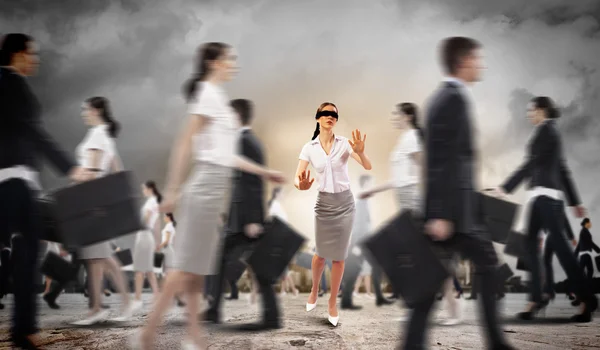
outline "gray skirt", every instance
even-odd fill
[[[219,231],[219,217],[225,203],[227,193],[231,184],[231,168],[205,162],[201,162],[196,165],[192,172],[191,176],[185,186],[179,204],[177,235],[174,245],[173,269],[187,272],[197,275],[214,275],[217,271],[217,262],[221,249],[221,235]]]
[[[107,240],[106,242],[102,242],[83,247],[79,249],[79,254],[82,260],[99,259],[103,259],[110,258],[113,254],[110,244]]]
[[[315,223],[316,253],[319,257],[334,261],[342,261],[347,258],[355,213],[355,204],[353,195],[351,190],[338,193],[319,192],[315,207]]]
[[[414,184],[396,188],[396,198],[401,210],[410,210],[418,212],[422,212],[422,206],[420,193],[418,185]]]
[[[141,272],[145,273],[154,271],[154,254],[156,246],[155,240],[152,232],[148,230],[144,230],[137,233],[133,251],[133,270],[137,272]]]

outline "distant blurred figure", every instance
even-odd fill
[[[36,313],[35,278],[39,239],[42,233],[42,224],[36,199],[39,194],[38,169],[41,158],[45,158],[63,174],[76,181],[86,180],[88,174],[60,149],[41,125],[41,106],[27,83],[26,78],[35,74],[39,65],[38,48],[33,38],[25,34],[13,33],[3,36],[0,51],[0,136],[0,241],[6,241],[14,232],[18,232],[24,237],[23,252],[14,255],[12,272],[15,301],[11,331],[11,340],[15,346],[30,349],[36,348],[34,335],[38,332],[36,321]]]
[[[156,243],[160,225],[160,220],[159,205],[162,200],[162,195],[158,189],[155,181],[146,181],[142,186],[142,191],[146,199],[143,207],[141,211],[141,217],[146,228],[146,230],[137,231],[133,252],[133,268],[135,272],[135,294],[134,309],[138,310],[142,308],[143,304],[141,297],[143,287],[145,279],[149,281],[154,297],[157,298],[159,291],[158,281],[154,272],[154,253],[159,251],[159,244]]]
[[[579,243],[575,250],[575,256],[579,258],[579,262],[581,267],[586,273],[587,278],[591,281],[595,272],[594,265],[591,253],[592,253],[592,250],[598,254],[600,254],[600,248],[593,242],[591,234],[589,230],[592,226],[592,224],[589,218],[584,218],[581,223],[582,228],[580,232]]]

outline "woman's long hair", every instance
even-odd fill
[[[109,129],[109,134],[112,138],[116,138],[118,134],[120,127],[118,122],[114,118],[111,110],[110,103],[108,99],[104,97],[91,97],[85,101],[87,104],[100,112],[99,114],[102,120],[108,125]]]
[[[329,106],[333,106],[338,113],[339,113],[338,109],[336,105],[330,102],[323,102],[318,108],[315,115],[315,118],[318,119],[318,113],[322,111],[325,107]],[[317,121],[315,130],[313,134],[312,140],[316,139],[320,133],[320,126],[318,122],[319,121]]]
[[[398,110],[409,117],[409,122],[412,127],[416,129],[422,141],[424,140],[424,132],[418,123],[418,108],[416,104],[412,103],[404,102],[406,103],[401,103],[397,105]]]
[[[230,48],[228,44],[217,42],[210,42],[204,44],[198,49],[195,71],[189,79],[183,84],[183,93],[187,102],[191,102],[198,93],[198,83],[205,80],[211,72],[210,66],[210,62],[220,59],[226,54],[226,50]]]
[[[145,184],[146,187],[151,190],[152,194],[156,197],[158,203],[161,203],[163,198],[162,195],[158,189],[155,182],[153,181],[146,181]]]
[[[173,227],[176,227],[177,224],[175,219],[173,213],[167,213],[166,215],[170,220],[173,225]]]

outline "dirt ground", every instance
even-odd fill
[[[231,325],[258,320],[259,307],[249,305],[245,295],[241,295],[240,300],[224,302],[224,326],[206,328],[211,349],[394,349],[401,338],[403,324],[396,319],[407,313],[399,304],[376,308],[374,301],[363,295],[355,298],[355,304],[365,307],[359,311],[340,310],[340,323],[337,328],[329,326],[326,319],[326,296],[319,299],[317,309],[308,314],[305,310],[306,293],[296,297],[289,295],[282,297],[284,328],[276,331],[257,333],[236,333],[230,329]],[[548,309],[545,316],[534,322],[526,323],[516,321],[513,316],[525,305],[525,294],[508,294],[500,306],[504,316],[504,332],[511,343],[518,349],[560,350],[565,349],[600,349],[600,315],[590,324],[567,324],[568,317],[575,312],[567,299],[559,297]],[[86,312],[87,299],[78,294],[65,294],[60,297],[61,310],[55,311],[40,303],[40,324],[43,330],[44,349],[128,349],[128,339],[145,321],[147,314],[142,312],[132,322],[122,326],[108,323],[92,328],[75,328],[68,325]],[[430,349],[485,349],[477,317],[477,302],[463,300],[465,321],[462,325],[451,327],[435,327],[429,335]],[[181,349],[180,342],[185,333],[185,310],[173,307],[157,337],[156,349]],[[6,309],[0,312],[0,349],[10,349],[7,332],[10,324],[10,298]],[[105,299],[115,314],[119,307],[119,298],[114,295]],[[146,301],[145,312],[150,309],[151,295],[144,295]],[[440,315],[439,310],[434,316],[433,321]]]

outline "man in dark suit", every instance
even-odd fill
[[[441,62],[448,76],[430,99],[426,123],[426,137],[425,232],[450,250],[460,254],[465,258],[472,260],[481,279],[481,293],[483,301],[485,323],[489,348],[496,350],[510,349],[498,325],[495,294],[496,290],[495,272],[498,260],[489,234],[483,229],[478,211],[474,167],[476,160],[475,144],[473,140],[473,117],[470,112],[470,94],[467,86],[479,80],[482,68],[479,43],[472,39],[463,37],[454,37],[443,40],[441,47]],[[431,296],[428,300],[416,304],[412,311],[408,325],[404,349],[424,349],[426,342],[426,329],[435,296]]]
[[[19,254],[13,254],[12,272],[15,301],[11,337],[14,344],[27,349],[35,348],[35,334],[38,330],[36,325],[35,278],[39,239],[43,230],[42,223],[36,199],[40,188],[37,180],[40,158],[45,158],[63,174],[68,175],[75,180],[84,180],[88,176],[73,160],[60,150],[54,141],[42,127],[40,115],[40,106],[25,78],[35,74],[39,63],[37,48],[33,38],[25,34],[13,33],[4,35],[0,51],[0,236],[5,242],[7,237],[18,231],[23,238],[22,249]]]
[[[205,320],[215,323],[220,323],[220,305],[226,271],[226,267],[228,259],[239,259],[241,251],[249,251],[256,242],[263,231],[263,226],[265,214],[264,205],[264,187],[262,177],[240,171],[236,171],[233,178],[233,184],[230,208],[226,228],[226,234],[218,277],[214,281],[212,288],[213,301],[211,306],[203,316]],[[261,165],[265,164],[262,146],[250,128],[252,118],[253,106],[250,100],[238,99],[230,103],[239,116],[242,125],[240,139],[240,151],[242,155]],[[280,328],[279,312],[276,299],[271,280],[263,277],[259,271],[254,271],[263,300],[263,321],[259,323],[244,325],[240,328],[244,330],[267,330]]]

